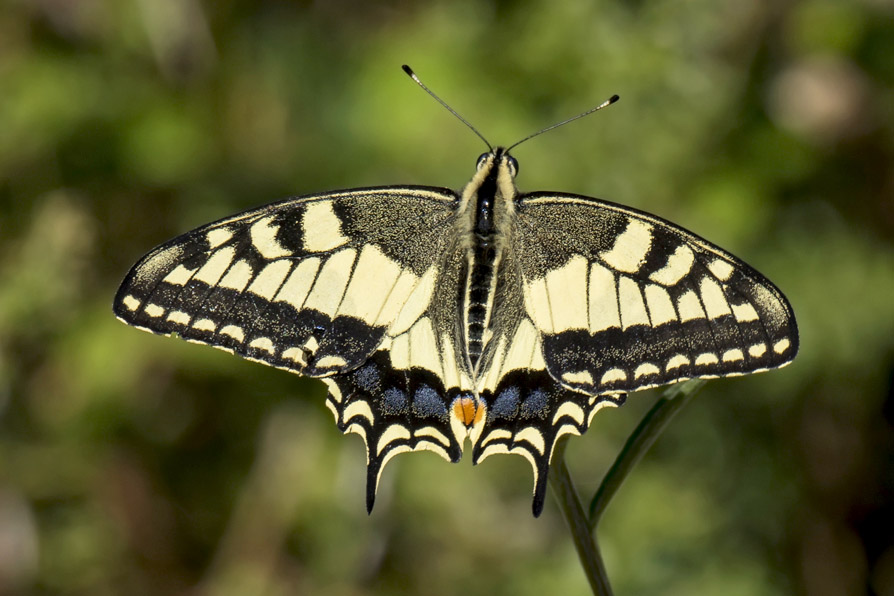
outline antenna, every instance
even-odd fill
[[[411,79],[415,82],[425,91],[476,134],[488,147],[491,152],[493,152],[493,148],[490,144],[480,132],[458,113],[446,103],[442,100],[423,83],[408,65],[402,65],[402,68]]]
[[[507,148],[506,152],[526,141],[539,135],[559,127],[586,116],[610,105],[619,100],[619,95],[613,95],[612,97],[595,107],[580,114],[553,125],[547,127],[526,137]]]

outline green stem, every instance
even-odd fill
[[[595,539],[590,530],[587,519],[564,459],[567,436],[556,444],[553,453],[549,480],[562,512],[571,532],[578,555],[594,596],[611,596],[612,593],[607,574]]]
[[[673,386],[666,390],[628,438],[627,442],[600,485],[589,506],[588,528],[592,531],[596,528],[605,509],[632,469],[642,458],[672,418],[692,397],[706,381],[699,379],[694,379]]]

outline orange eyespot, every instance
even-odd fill
[[[471,426],[479,422],[484,418],[485,406],[478,403],[473,397],[462,397],[455,400],[453,406],[455,416],[467,426]]]

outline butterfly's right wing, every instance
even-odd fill
[[[193,230],[153,250],[132,268],[117,293],[113,311],[123,322],[154,333],[169,334],[236,353],[241,356],[307,376],[322,378],[329,388],[328,404],[341,430],[361,434],[368,447],[370,508],[383,464],[397,452],[428,448],[455,462],[462,452],[450,422],[448,384],[456,391],[460,378],[451,324],[457,318],[446,311],[456,303],[438,308],[433,303],[457,292],[459,264],[453,223],[458,197],[450,190],[425,187],[389,187],[343,191],[292,199],[250,211]]]
[[[473,459],[476,463],[493,453],[516,453],[528,458],[535,472],[534,512],[537,516],[543,504],[549,463],[555,443],[564,433],[583,434],[598,408],[621,403],[625,393],[691,378],[731,376],[783,366],[793,359],[798,349],[798,332],[790,304],[775,286],[739,259],[676,225],[646,213],[604,201],[574,195],[542,192],[523,195],[517,202],[514,223],[500,269],[492,336],[482,357],[484,374],[479,388],[487,411],[486,423],[473,443]]]

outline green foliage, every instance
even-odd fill
[[[802,329],[802,353],[791,367],[756,377],[713,382],[679,415],[607,509],[598,537],[617,594],[853,594],[894,592],[894,389],[894,109],[894,24],[890,2],[811,0],[792,3],[692,2],[362,2],[316,3],[82,0],[70,2],[11,0],[0,12],[0,593],[21,594],[510,594],[584,593],[587,585],[557,508],[549,504],[541,520],[530,518],[530,469],[521,458],[492,458],[478,468],[448,465],[430,453],[399,458],[386,470],[373,516],[365,515],[362,442],[339,435],[324,405],[322,385],[201,347],[140,333],[113,320],[110,299],[127,268],[150,247],[201,223],[286,196],[337,188],[402,182],[460,187],[471,174],[482,143],[408,81],[398,67],[405,62],[494,143],[506,144],[619,93],[622,101],[608,110],[519,147],[521,189],[554,189],[593,195],[658,213],[730,249],[773,279],[791,299]],[[600,412],[586,437],[569,442],[568,461],[585,500],[655,396],[644,393],[619,410]]]

